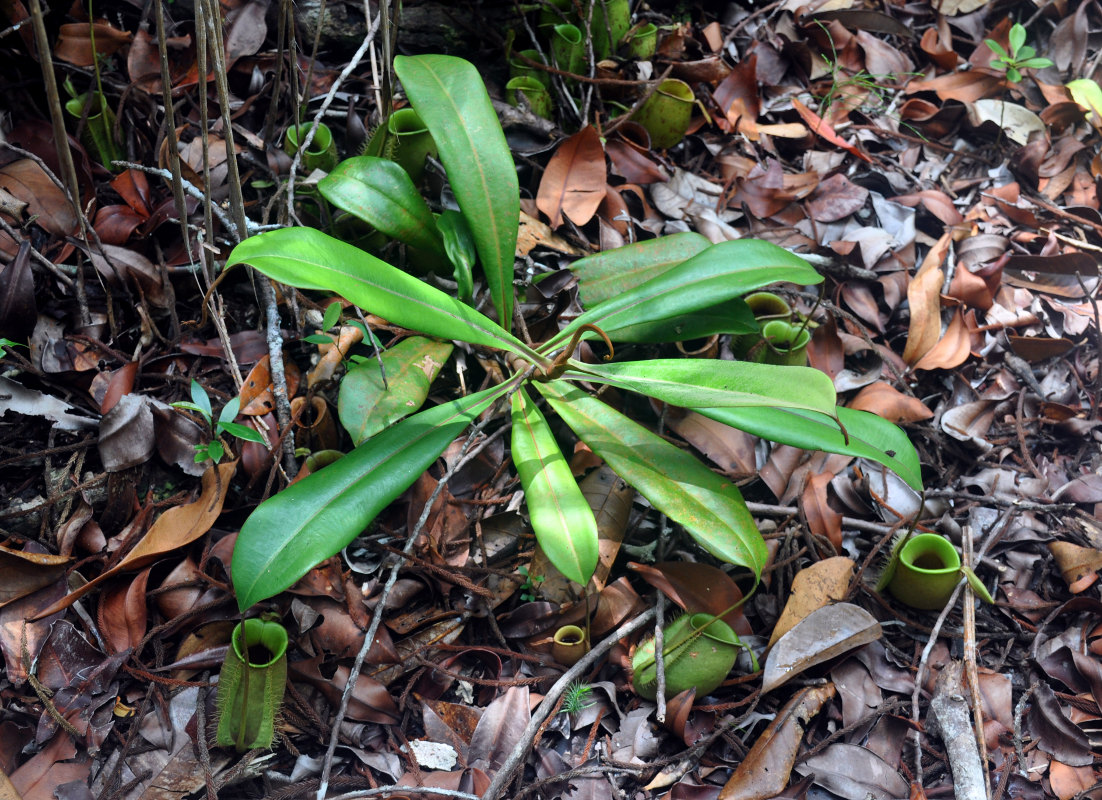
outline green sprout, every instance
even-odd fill
[[[1008,36],[1009,52],[993,39],[985,39],[985,43],[996,56],[992,61],[992,66],[1005,71],[1008,80],[1015,84],[1021,82],[1023,69],[1040,69],[1051,66],[1055,63],[1046,57],[1037,57],[1035,48],[1025,44],[1027,32],[1024,26],[1016,22],[1011,28]]]
[[[211,402],[207,392],[194,378],[190,386],[192,402],[181,401],[172,404],[173,407],[185,409],[198,413],[205,421],[212,434],[211,441],[196,445],[195,461],[198,463],[209,460],[217,464],[225,454],[227,447],[221,438],[224,433],[243,440],[264,444],[264,440],[259,432],[245,425],[233,422],[240,408],[240,397],[234,397],[223,408],[217,419],[214,420]]]
[[[574,680],[569,686],[564,694],[563,701],[560,713],[576,714],[585,709],[593,705],[593,701],[589,697],[593,690],[591,686],[589,686]]]
[[[7,355],[7,349],[14,347],[27,347],[27,345],[2,337],[0,337],[0,359]]]

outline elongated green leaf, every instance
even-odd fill
[[[831,414],[835,409],[836,395],[832,381],[826,374],[808,367],[782,366],[723,360],[681,358],[605,364],[583,364],[571,360],[571,365],[579,368],[578,377],[590,381],[605,383],[644,394],[674,405],[694,408],[699,406],[736,407],[768,406],[806,409]],[[569,371],[564,378],[574,377]]]
[[[766,546],[736,486],[714,473],[690,454],[680,449],[596,399],[562,381],[536,384],[553,408],[584,442],[606,461],[613,470],[634,487],[657,509],[685,528],[701,546],[721,560],[747,567],[759,578],[767,558]]]
[[[532,526],[540,546],[549,560],[563,575],[585,587],[596,568],[598,556],[598,530],[592,509],[580,489],[545,419],[539,409],[521,389],[512,396],[512,456],[524,490]]]
[[[319,191],[332,204],[366,222],[389,237],[413,246],[444,260],[447,255],[432,213],[406,171],[394,161],[368,156],[359,156],[345,160],[317,184]]]
[[[443,238],[444,247],[453,267],[454,276],[457,286],[457,293],[460,300],[469,304],[473,296],[473,268],[477,258],[477,251],[467,219],[459,212],[446,208],[437,219],[437,226]]]
[[[227,267],[246,262],[277,281],[300,288],[332,291],[395,324],[444,339],[455,339],[484,346],[503,349],[530,359],[539,359],[530,348],[485,316],[437,289],[357,248],[311,228],[292,228],[263,233],[244,240],[233,249],[227,262]]]
[[[848,445],[836,421],[825,414],[789,408],[697,408],[698,412],[708,417],[769,440],[810,450],[819,450],[865,458],[878,462],[892,470],[916,491],[921,492],[923,488],[918,454],[907,436],[899,427],[872,413],[841,407],[835,409],[849,436]]]
[[[578,278],[579,297],[585,307],[589,308],[637,286],[707,249],[712,243],[700,233],[682,232],[666,236],[634,243],[588,256],[572,263],[569,268]]]
[[[380,511],[401,494],[477,416],[511,387],[503,385],[424,411],[392,426],[334,463],[296,483],[259,505],[245,522],[237,538],[232,559],[232,575],[239,606],[242,610],[287,588],[318,563],[339,551],[366,527]]]
[[[627,326],[619,328],[609,337],[617,342],[638,343],[658,343],[690,340],[708,337],[714,334],[756,334],[760,327],[751,309],[742,298],[735,298],[722,304],[686,315]]]
[[[512,321],[514,260],[519,223],[519,193],[516,169],[502,129],[477,69],[464,59],[441,55],[420,55],[412,57],[396,56],[394,67],[411,103],[432,134],[453,191],[472,232],[495,308],[503,327],[509,329]]]
[[[545,350],[563,342],[584,324],[596,325],[612,337],[620,329],[641,323],[675,319],[711,307],[772,283],[783,281],[804,285],[819,283],[823,279],[807,262],[790,252],[770,243],[758,240],[743,239],[714,244],[699,254],[634,288],[609,299],[582,314],[545,345]],[[597,334],[587,332],[585,337],[590,338]]]
[[[419,409],[426,399],[432,382],[453,350],[453,345],[421,337],[408,337],[384,352],[380,357],[386,376],[386,387],[377,361],[372,359],[351,367],[341,381],[338,399],[338,412],[341,423],[351,437],[355,446],[361,444],[397,420],[404,418]]]

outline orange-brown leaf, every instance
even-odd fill
[[[872,412],[894,423],[913,422],[931,418],[933,414],[919,399],[903,394],[886,382],[878,381],[863,388],[849,404],[850,408]]]
[[[592,218],[604,198],[607,175],[603,148],[597,130],[591,126],[587,126],[577,133],[563,141],[548,164],[540,184],[536,200],[537,207],[548,217],[552,228],[562,225],[564,213],[575,225],[584,225]]]

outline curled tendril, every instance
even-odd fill
[[[544,370],[544,375],[539,379],[544,381],[556,379],[564,374],[568,366],[567,362],[577,347],[585,331],[591,331],[599,335],[609,349],[609,353],[603,357],[605,361],[610,361],[614,356],[614,347],[608,335],[598,326],[587,323],[579,327],[566,347],[556,357],[549,367]]]

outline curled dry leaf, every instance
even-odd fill
[[[107,472],[118,472],[143,463],[152,455],[155,446],[154,421],[149,399],[141,395],[127,394],[119,399],[112,409],[101,420],[98,446],[101,460]]]
[[[716,615],[726,612],[720,619],[729,624],[737,634],[746,635],[753,632],[740,607],[732,610],[727,610],[742,601],[743,595],[729,575],[716,567],[702,563],[684,562],[664,562],[649,566],[633,562],[627,565],[650,584],[664,593],[675,603],[688,612],[705,612]]]
[[[0,546],[0,607],[49,585],[64,575],[71,559],[65,556],[27,551],[20,551]]]
[[[769,692],[814,666],[880,638],[883,632],[876,619],[864,609],[848,603],[841,603],[815,610],[778,640],[769,654],[764,670],[762,692]]]
[[[929,350],[913,365],[915,370],[950,369],[961,365],[967,360],[971,352],[971,336],[962,311],[958,306],[944,334],[934,347]]]
[[[1064,541],[1049,542],[1048,547],[1072,593],[1080,593],[1096,582],[1098,578],[1097,571],[1102,568],[1102,551],[1092,548],[1083,547]]]
[[[59,399],[25,387],[14,381],[0,376],[0,395],[4,396],[2,411],[6,413],[10,411],[29,416],[41,416],[50,420],[60,430],[77,431],[96,427],[97,420],[73,413],[81,410]]]
[[[836,691],[833,683],[820,687],[806,687],[798,691],[757,739],[750,751],[720,792],[718,800],[763,800],[777,796],[786,787],[802,741],[807,723],[835,696]]]
[[[903,394],[886,382],[878,381],[863,388],[853,400],[848,404],[850,408],[872,412],[892,422],[898,423],[922,421],[933,417],[933,413],[917,398]]]

